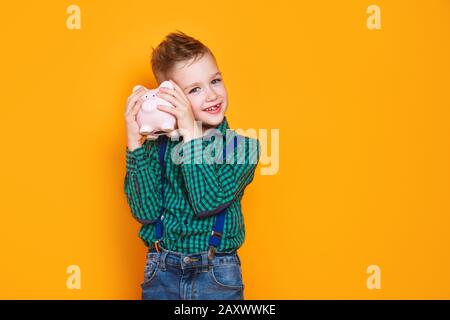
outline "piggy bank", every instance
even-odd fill
[[[142,100],[142,104],[136,116],[136,121],[139,126],[139,130],[140,134],[145,136],[149,140],[156,140],[161,135],[166,135],[171,138],[179,136],[176,126],[176,117],[164,111],[157,109],[156,105],[162,105],[174,108],[172,104],[156,95],[160,87],[163,87],[173,89],[174,87],[170,81],[163,81],[158,88],[147,90],[146,94],[143,95]],[[131,90],[134,92],[143,86],[137,85]]]

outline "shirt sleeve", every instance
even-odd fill
[[[203,156],[207,146],[200,141],[202,138],[193,139],[183,145],[183,153],[190,152],[189,160],[181,163],[182,172],[190,203],[197,217],[204,217],[214,215],[226,208],[234,201],[242,197],[245,187],[253,180],[256,167],[259,161],[260,153],[260,141],[256,139],[240,136],[244,138],[238,144],[234,152],[232,152],[233,157],[227,156],[227,161],[218,162],[214,161],[208,163]],[[220,141],[220,147],[214,146],[220,139],[217,139],[210,143],[213,149],[223,151],[223,143]],[[229,162],[228,159],[234,159]]]
[[[124,181],[124,191],[133,216],[136,220],[143,224],[149,224],[154,222],[159,217],[161,205],[159,178],[158,178],[159,167],[152,163],[152,156],[156,148],[154,140],[147,140],[142,146],[132,151],[126,148],[126,175]]]

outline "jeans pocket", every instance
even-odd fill
[[[224,288],[238,289],[242,290],[244,287],[242,276],[242,272],[240,264],[236,264],[216,264],[212,265],[211,270],[210,268],[209,274],[213,282],[217,285]]]
[[[142,284],[141,283],[141,287],[145,287],[151,284],[151,283],[154,279],[158,270],[159,264],[159,258],[158,254],[152,253],[148,253],[147,256],[146,263],[144,271],[144,280]]]

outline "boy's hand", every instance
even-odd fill
[[[175,88],[171,89],[160,87],[157,95],[161,98],[171,103],[175,108],[159,105],[157,107],[159,110],[167,112],[173,115],[177,118],[177,123],[180,135],[184,136],[183,137],[183,141],[186,142],[193,139],[198,138],[202,136],[201,128],[196,124],[195,119],[190,102],[180,87],[173,81],[169,80]]]
[[[143,86],[130,95],[127,101],[126,110],[124,114],[125,118],[127,135],[127,145],[129,150],[132,151],[142,145],[141,140],[143,136],[139,132],[139,127],[136,120],[136,116],[143,102],[141,98],[147,91]]]

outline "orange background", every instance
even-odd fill
[[[445,0],[423,1],[235,1],[165,1],[78,1],[3,2],[0,12],[2,95],[0,135],[2,140],[0,223],[1,264],[0,269],[0,299],[139,299],[146,249],[137,234],[140,225],[133,220],[123,191],[126,137],[123,114],[127,95],[135,84],[156,85],[149,64],[150,51],[170,32],[180,30],[201,40],[213,50],[223,74],[230,101],[227,116],[232,128],[280,129],[280,166],[278,174],[266,177],[258,172],[242,200],[247,236],[239,253],[242,259],[246,299],[383,299],[450,298],[450,207],[449,146],[450,2]],[[66,289],[66,267],[73,264],[81,267],[81,290]],[[366,28],[367,7],[373,3],[381,7],[381,31]],[[81,7],[81,30],[68,30],[66,8],[73,3]],[[366,268],[373,264],[381,267],[381,290],[368,290]]]

